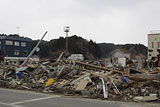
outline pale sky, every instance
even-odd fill
[[[160,30],[160,0],[0,0],[0,33],[11,34],[19,33],[20,35],[32,38],[33,39],[39,39],[43,35],[46,30],[50,33],[44,39],[47,40],[58,38],[61,36],[65,37],[65,34],[63,30],[64,26],[70,26],[70,30],[69,35],[76,35],[80,36],[89,40],[91,39],[99,43],[103,42],[110,43],[120,44],[131,43],[139,43],[147,45],[147,35],[150,31],[155,30]],[[19,27],[19,29],[16,28]]]

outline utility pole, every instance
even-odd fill
[[[21,33],[19,31],[20,27],[16,27],[17,29],[17,34],[20,35],[19,33]]]
[[[44,35],[42,37],[37,44],[32,50],[27,57],[27,59],[25,59],[25,61],[19,66],[24,66],[29,59],[34,53],[43,39],[46,35],[47,34],[47,30]]]
[[[70,27],[69,26],[65,26],[64,28],[64,32],[66,32],[66,52],[68,52],[68,33],[70,29]]]

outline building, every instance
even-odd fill
[[[68,58],[75,61],[77,60],[82,61],[84,60],[84,56],[81,54],[73,54]]]
[[[32,49],[32,39],[18,36],[19,35],[8,35],[10,36],[4,35],[0,35],[0,55],[4,57],[27,57],[30,52]]]
[[[160,49],[160,33],[154,33],[156,32],[148,34],[148,57],[149,59],[156,58],[159,53],[158,53],[157,49]]]
[[[111,61],[112,65],[122,66],[125,67],[127,65],[127,61],[131,59],[131,54],[129,53],[124,49],[117,49],[113,51],[112,54]]]

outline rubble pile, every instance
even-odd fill
[[[108,99],[112,100],[133,101],[154,101],[159,99],[159,81],[160,77],[158,73],[157,74],[153,74],[140,71],[128,68],[123,68],[123,70],[120,69],[108,68],[87,63],[88,62],[73,61],[65,58],[61,58],[62,54],[55,62],[49,61],[37,63],[28,64],[24,70],[16,72],[16,67],[11,65],[5,66],[2,70],[0,77],[0,86],[8,88],[32,90],[47,93],[54,93],[68,95],[73,95],[85,97],[96,98]]]

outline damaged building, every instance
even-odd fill
[[[151,31],[149,35],[148,33],[148,58],[149,66],[151,67],[155,67],[160,66],[159,60],[160,58],[159,59],[160,49],[160,32]]]
[[[125,67],[127,64],[127,60],[130,60],[131,58],[131,54],[129,53],[124,49],[117,49],[113,51],[112,54],[111,58],[111,62],[113,65]]]

